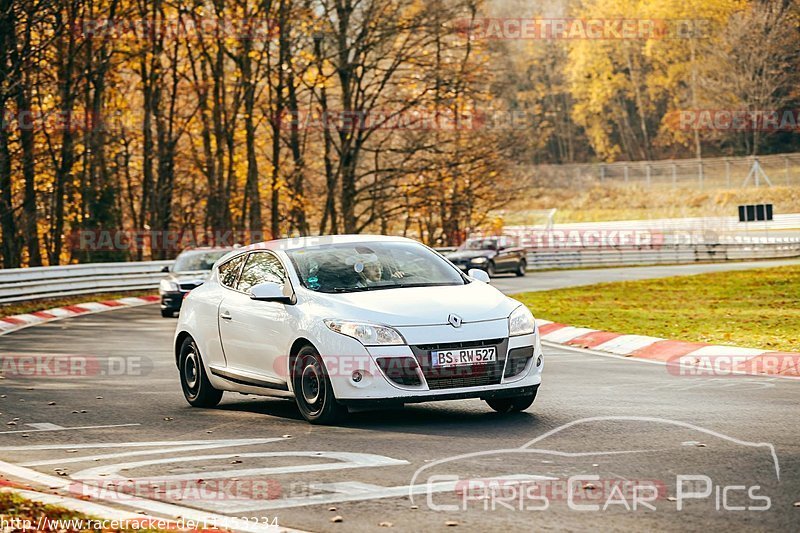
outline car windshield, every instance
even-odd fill
[[[298,249],[287,252],[303,285],[310,290],[328,293],[388,289],[394,288],[454,285],[462,285],[467,282],[456,268],[426,247],[412,242],[366,242],[357,243],[325,245]]]
[[[497,250],[497,239],[469,239],[462,245],[462,249],[467,250]]]
[[[173,269],[174,272],[179,272],[202,271],[211,270],[215,262],[231,250],[214,250],[212,251],[204,250],[182,252],[176,259]]]

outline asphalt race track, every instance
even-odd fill
[[[53,322],[0,337],[2,356],[31,354],[78,355],[95,362],[85,377],[7,376],[0,380],[0,460],[66,479],[112,480],[135,487],[139,496],[227,515],[277,521],[281,526],[314,531],[400,531],[577,529],[586,528],[693,530],[796,530],[800,507],[800,383],[787,379],[752,377],[701,377],[674,375],[661,365],[545,346],[545,380],[534,405],[525,413],[499,416],[478,400],[422,404],[394,410],[357,412],[341,427],[311,426],[301,419],[292,401],[228,394],[216,410],[191,409],[182,397],[170,343],[176,321],[160,318],[157,306],[150,305]],[[653,277],[678,273],[687,267],[658,267],[654,269],[617,269],[541,273],[522,279],[500,278],[494,283],[508,292],[545,288],[562,283],[624,277]],[[119,501],[114,505],[142,509]]]

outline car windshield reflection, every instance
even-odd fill
[[[427,248],[416,243],[396,242],[389,243],[377,242],[328,245],[306,248],[287,252],[294,265],[302,284],[308,289],[318,292],[331,293],[352,292],[398,288],[452,285],[462,285],[467,282],[457,269]]]

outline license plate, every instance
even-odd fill
[[[441,367],[478,364],[488,363],[496,361],[496,347],[478,347],[476,348],[469,348],[439,351],[431,351],[432,366],[437,367]]]

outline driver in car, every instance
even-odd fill
[[[383,276],[384,268],[382,263],[375,254],[362,254],[355,258],[348,258],[348,264],[352,264],[353,268],[361,280],[357,283],[357,287],[366,287],[378,284],[384,280]],[[399,271],[391,273],[391,277],[398,279],[404,277],[404,273]]]

